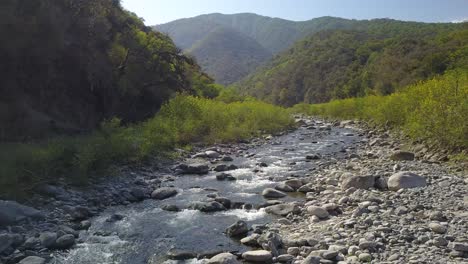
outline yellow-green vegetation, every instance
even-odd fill
[[[99,130],[90,135],[81,137],[55,139],[39,144],[10,144],[1,146],[0,157],[0,190],[2,195],[9,196],[15,195],[20,196],[40,182],[57,181],[58,176],[79,183],[86,183],[93,175],[102,174],[113,165],[145,161],[152,156],[170,152],[177,147],[185,147],[193,143],[202,143],[233,142],[266,133],[273,133],[291,127],[294,123],[288,111],[284,108],[253,100],[229,103],[190,96],[179,95],[162,106],[161,110],[152,118],[140,124],[129,126],[122,126],[118,119],[113,119],[102,124]]]
[[[359,98],[352,98],[332,101],[328,103],[312,105],[302,104],[292,107],[292,112],[324,116],[329,118],[352,119],[360,119],[372,122],[376,125],[386,125],[396,129],[400,129],[413,139],[435,144],[455,150],[468,150],[468,70],[461,68],[439,77],[407,87],[401,91],[388,96],[370,96]]]

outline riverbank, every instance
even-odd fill
[[[2,249],[3,263],[13,263],[27,256],[35,256],[58,263],[202,263],[219,252],[230,252],[240,258],[247,252],[262,248],[268,251],[248,253],[242,257],[248,259],[253,254],[267,259],[256,263],[268,263],[274,260],[281,263],[318,263],[315,254],[324,263],[346,262],[411,263],[426,258],[427,263],[463,263],[466,259],[466,202],[467,184],[465,174],[438,161],[429,160],[421,150],[414,153],[397,152],[403,147],[388,134],[362,130],[350,121],[332,124],[305,119],[299,129],[287,134],[254,139],[248,143],[217,145],[182,155],[181,165],[169,162],[161,162],[150,167],[126,168],[122,170],[123,178],[111,178],[81,190],[62,185],[44,187],[43,194],[35,196],[31,204],[40,209],[45,220],[23,224],[16,224],[0,233],[1,241],[9,241],[9,246]],[[391,175],[408,170],[426,179],[425,187],[395,191],[387,190],[385,185]],[[232,239],[224,233],[229,226],[243,220],[248,228]],[[352,176],[366,176],[353,183]]]

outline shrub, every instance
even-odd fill
[[[122,126],[119,119],[113,119],[102,123],[100,129],[87,136],[55,139],[47,142],[32,144],[14,144],[2,145],[0,153],[0,186],[3,196],[19,197],[24,195],[37,184],[50,181],[55,182],[60,177],[64,177],[73,182],[81,184],[86,183],[95,175],[104,174],[106,170],[115,165],[142,161],[153,155],[167,154],[176,147],[183,148],[189,147],[193,143],[202,143],[233,142],[266,133],[273,133],[292,126],[293,122],[288,111],[284,108],[253,100],[229,103],[190,96],[178,95],[166,103],[154,117],[142,123],[128,127]]]
[[[294,113],[303,113],[311,115],[319,115],[331,118],[350,119],[362,119],[372,122],[377,125],[385,125],[395,129],[403,130],[407,135],[416,140],[423,140],[456,150],[468,148],[468,71],[461,69],[449,72],[442,76],[407,87],[398,92],[388,96],[369,96],[361,98],[353,98],[333,101],[323,104],[311,105],[301,104],[295,106],[290,110]]]

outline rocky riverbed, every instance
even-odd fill
[[[62,184],[40,186],[31,200],[25,202],[30,208],[13,202],[0,201],[0,263],[265,263],[468,263],[468,180],[463,171],[439,162],[446,158],[442,155],[429,154],[423,147],[414,147],[408,151],[402,151],[403,146],[386,133],[361,129],[352,121],[331,124],[314,120],[300,119],[300,128],[283,135],[269,136],[244,143],[229,145],[220,145],[190,153],[181,153],[185,158],[178,164],[166,162],[140,168],[127,168],[120,172],[122,176],[96,181],[92,186],[82,189]]]

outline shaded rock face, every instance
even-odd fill
[[[28,219],[39,220],[45,218],[44,214],[37,210],[31,207],[26,206],[13,201],[0,201],[0,226],[6,226],[15,224],[19,222]]]
[[[397,173],[392,175],[389,179],[387,185],[388,183],[388,188],[395,191],[401,189],[424,187],[427,185],[426,180],[425,178],[416,174],[409,172],[399,172]]]

